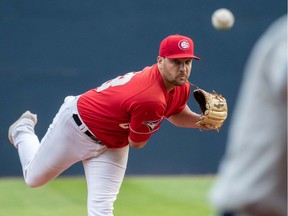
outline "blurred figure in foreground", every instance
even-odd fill
[[[255,46],[248,61],[243,82],[229,132],[227,149],[224,157],[221,163],[217,179],[211,190],[210,197],[212,204],[222,216],[287,216],[287,14],[273,23],[258,41]]]

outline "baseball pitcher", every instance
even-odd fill
[[[166,119],[176,126],[182,127],[219,130],[227,116],[227,106],[225,98],[218,94],[211,94],[198,88],[194,91],[194,95],[201,108],[202,114],[198,114],[190,110],[187,103],[190,93],[190,85],[188,81],[192,66],[193,59],[200,60],[194,53],[194,44],[191,38],[180,35],[170,35],[161,42],[156,64],[145,68],[141,71],[131,72],[108,81],[96,88],[77,96],[67,96],[44,136],[40,141],[34,132],[34,128],[37,122],[37,115],[27,111],[9,128],[8,134],[10,142],[17,148],[22,166],[25,182],[31,187],[38,187],[52,180],[76,162],[83,161],[88,190],[88,216],[113,216],[113,205],[119,191],[125,173],[128,155],[129,146],[135,148],[143,148],[153,133],[158,131],[163,120]]]

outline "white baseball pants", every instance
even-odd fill
[[[82,161],[84,168],[88,191],[88,216],[113,216],[113,204],[117,197],[123,180],[127,164],[129,147],[127,146],[123,148],[113,150],[96,143],[79,129],[72,117],[73,114],[78,114],[76,105],[78,97],[68,96],[65,100],[59,111],[55,117],[46,134],[40,142],[34,132],[34,126],[31,120],[27,119],[22,119],[12,133],[14,145],[18,147],[18,152],[20,159],[26,184],[31,187],[38,187],[43,185],[56,177],[76,162]]]

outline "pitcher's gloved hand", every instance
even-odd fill
[[[199,88],[197,88],[193,93],[195,99],[199,105],[200,108],[202,112],[200,119],[196,122],[199,126],[200,124],[200,129],[209,130],[216,130],[219,132],[220,129],[226,119],[228,115],[227,113],[228,111],[226,100],[222,95],[215,92],[215,91],[211,92],[211,93]]]

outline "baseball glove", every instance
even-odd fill
[[[200,118],[196,123],[196,124],[200,125],[200,129],[209,130],[215,130],[219,131],[224,122],[227,117],[228,108],[227,105],[226,100],[222,95],[217,93],[214,90],[212,93],[204,91],[203,89],[198,88],[194,90],[193,95],[199,106],[202,112],[202,114]]]

